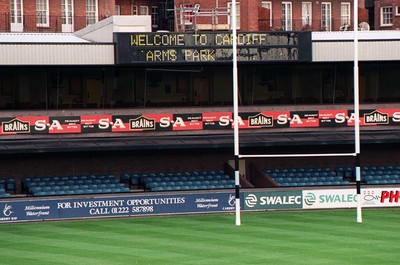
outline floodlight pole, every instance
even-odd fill
[[[353,72],[354,78],[354,103],[355,125],[355,150],[356,156],[355,167],[356,179],[357,201],[357,222],[360,223],[362,222],[362,207],[361,184],[361,180],[360,157],[360,133],[359,100],[359,74],[358,59],[359,61],[358,54],[358,0],[354,0],[353,9],[353,13],[354,13],[353,17],[354,21],[353,23],[354,33],[354,74]]]
[[[232,39],[232,50],[233,72],[233,111],[234,141],[234,146],[235,168],[235,207],[236,225],[239,226],[241,225],[240,209],[240,192],[239,169],[239,126],[238,117],[239,119],[238,110],[238,84],[237,61],[237,40],[236,17],[236,0],[232,0],[231,5],[231,17]]]

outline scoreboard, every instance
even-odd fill
[[[228,32],[184,33],[114,33],[114,39],[116,46],[116,64],[127,64],[144,63],[148,64],[157,63],[222,63],[232,61],[232,33]],[[311,61],[311,32],[283,32],[255,32],[241,33],[237,34],[237,57],[239,62],[253,62],[258,61],[262,62],[275,61],[298,61],[307,62]]]

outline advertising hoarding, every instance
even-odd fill
[[[197,131],[233,129],[233,114],[229,112],[201,112],[199,113],[148,113],[129,115],[105,115],[42,116],[0,117],[0,135],[21,134],[71,134],[128,132]],[[260,110],[260,112],[239,112],[238,123],[241,129],[265,129],[294,128],[354,127],[354,112],[350,110],[325,110],[293,111],[284,110],[280,111],[270,111]],[[360,110],[360,126],[395,126],[400,125],[400,109],[381,109],[377,110]]]
[[[303,190],[303,209],[323,209],[346,208],[357,208],[357,195],[355,189],[339,189],[309,190]],[[363,188],[361,193],[362,201],[362,207],[400,207],[400,188],[383,188],[375,187],[373,188]]]
[[[223,193],[176,194],[150,195],[142,195],[138,196],[134,195],[119,197],[105,197],[79,198],[63,198],[63,197],[47,199],[26,200],[18,201],[14,200],[0,201],[0,223],[5,222],[13,222],[66,219],[78,218],[95,218],[106,217],[129,216],[137,216],[167,214],[180,214],[197,213],[220,212],[232,212],[235,208],[235,198],[233,193]]]
[[[109,197],[103,196],[87,198],[45,198],[18,200],[9,199],[0,201],[0,223],[34,221],[72,219],[101,218],[112,217],[158,215],[188,214],[197,213],[231,213],[235,211],[235,197],[233,192],[216,193],[143,195],[134,195],[115,197]],[[335,189],[276,190],[246,191],[240,194],[242,210],[247,211],[318,209],[357,208],[357,197],[355,189],[347,188]],[[377,207],[400,207],[400,188],[391,187],[362,188],[362,207],[366,208]]]
[[[266,210],[289,209],[302,209],[302,190],[290,191],[284,190],[282,191],[262,191],[248,192],[244,192],[243,196],[244,200],[244,206],[243,210]]]

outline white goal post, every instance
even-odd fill
[[[358,56],[358,27],[354,26],[354,61],[353,74],[354,88],[354,113],[355,117],[354,134],[354,152],[348,153],[326,153],[304,154],[263,154],[265,155],[248,154],[244,155],[240,154],[239,114],[238,100],[239,96],[237,66],[237,41],[236,18],[236,1],[232,0],[231,9],[232,46],[233,74],[233,115],[234,137],[235,174],[235,205],[236,225],[241,226],[241,211],[240,202],[239,159],[242,158],[257,158],[280,157],[328,157],[351,156],[355,157],[356,188],[357,196],[357,222],[362,223],[362,212],[361,181],[360,156],[360,131],[359,108],[359,79]],[[354,25],[358,25],[358,0],[354,0],[354,8],[353,13]]]

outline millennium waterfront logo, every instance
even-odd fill
[[[7,204],[5,204],[3,211],[3,215],[7,217],[8,217],[13,213],[12,209],[12,206]]]
[[[370,113],[364,114],[364,120],[365,124],[388,124],[389,122],[389,115],[385,113],[382,113],[376,110]]]
[[[143,116],[141,116],[139,117],[134,119],[130,119],[129,121],[131,130],[155,130],[156,128],[156,124],[155,119],[150,119]]]
[[[273,117],[264,115],[265,114],[260,113],[254,116],[249,116],[248,120],[249,122],[249,126],[252,127],[273,127]]]
[[[14,119],[10,121],[2,122],[2,132],[5,133],[29,133],[30,131],[30,124],[31,123],[22,121],[17,118]]]
[[[307,193],[304,198],[304,200],[305,204],[309,206],[313,205],[316,201],[316,197],[314,193]]]
[[[228,203],[230,206],[235,206],[236,202],[235,200],[236,200],[235,196],[231,194],[230,196],[229,194]]]
[[[258,200],[257,199],[256,195],[252,194],[248,194],[246,197],[245,201],[246,205],[250,208],[254,208],[252,207],[256,206]]]

